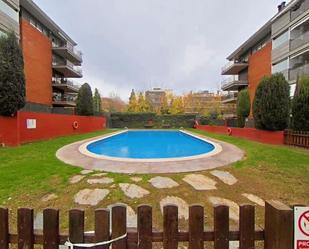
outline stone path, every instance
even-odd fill
[[[33,223],[34,225],[33,226],[34,230],[43,230],[43,214],[44,213],[40,212],[38,213],[37,213],[34,219],[34,223]]]
[[[92,184],[110,184],[114,182],[113,178],[105,177],[102,178],[90,179],[87,180],[87,183]]]
[[[94,172],[93,170],[82,170],[80,173],[80,174],[85,175],[86,175],[90,174]]]
[[[160,207],[162,215],[163,213],[163,207],[170,204],[178,206],[178,215],[179,219],[183,219],[188,220],[189,216],[189,207],[187,203],[187,202],[182,199],[178,197],[172,196],[168,196],[166,197],[160,201]]]
[[[46,202],[57,199],[58,197],[56,194],[52,193],[50,194],[48,194],[42,197],[41,201],[44,202]]]
[[[86,189],[79,191],[74,197],[74,202],[81,205],[89,205],[94,206],[98,205],[100,201],[104,200],[104,199],[110,192],[109,190],[105,189]]]
[[[226,184],[230,185],[234,185],[238,180],[230,173],[226,171],[214,170],[209,173],[218,178]]]
[[[194,189],[199,190],[213,190],[217,189],[216,186],[216,181],[206,176],[199,174],[189,174],[191,175],[187,175],[183,178],[183,182],[184,181],[191,185]]]
[[[108,174],[106,173],[98,173],[91,176],[94,177],[100,177],[105,176]]]
[[[130,179],[134,182],[139,182],[143,180],[141,177],[131,177]]]
[[[243,193],[242,196],[243,196],[252,202],[256,203],[256,204],[261,206],[264,207],[265,205],[265,201],[259,197],[255,195],[251,194]]]
[[[72,184],[75,184],[79,182],[84,178],[86,177],[83,175],[76,175],[72,177],[71,177],[69,181],[71,185]]]
[[[141,198],[151,193],[147,190],[134,184],[122,183],[120,183],[119,186],[123,192],[126,196],[133,199],[134,198]]]
[[[176,187],[180,185],[172,179],[168,177],[164,177],[158,176],[149,180],[149,181],[152,185],[154,187],[158,189],[159,189],[171,188]]]
[[[214,205],[225,205],[229,206],[229,215],[230,219],[237,221],[239,220],[239,208],[238,204],[230,200],[218,197],[210,197],[208,198],[211,204],[212,203]]]

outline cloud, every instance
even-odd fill
[[[226,62],[225,58],[235,49],[275,14],[277,4],[272,1],[266,0],[255,1],[241,0],[228,1],[224,0],[115,0],[65,0],[35,0],[38,5],[77,42],[84,55],[83,69],[84,73],[83,81],[87,81],[94,87],[99,88],[104,95],[108,96],[110,91],[116,92],[122,97],[127,99],[132,88],[139,90],[145,90],[152,87],[161,87],[173,89],[178,93],[191,90],[219,90],[221,80],[220,69]]]

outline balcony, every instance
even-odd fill
[[[80,66],[83,60],[82,59],[82,52],[78,50],[76,50],[73,46],[69,45],[61,46],[60,47],[55,44],[53,44],[53,52],[59,56],[60,56],[68,60],[74,64],[75,65]]]
[[[222,96],[221,102],[224,104],[231,103],[235,103],[237,101],[238,93],[239,92],[232,92],[234,93],[229,93],[226,95]]]
[[[309,75],[309,64],[306,64],[290,69],[289,74],[289,80],[292,81],[296,81],[298,77],[304,76],[305,75]]]
[[[237,91],[241,88],[248,86],[248,81],[246,80],[241,80],[238,75],[237,75],[230,77],[226,79],[222,82],[222,87],[220,88],[224,91]]]
[[[64,92],[71,93],[78,93],[80,86],[72,81],[65,79],[53,79],[52,84],[53,88],[57,89]]]
[[[239,61],[235,60],[236,61],[231,61],[225,65],[222,69],[221,75],[236,75],[243,70],[248,67],[248,63],[243,61]]]
[[[76,96],[67,94],[54,93],[53,98],[53,106],[56,107],[76,107]]]
[[[72,63],[68,61],[66,63],[64,62],[60,62],[54,61],[52,65],[54,70],[62,75],[66,78],[82,78],[82,72],[81,67],[77,66],[76,66]]]

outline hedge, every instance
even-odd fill
[[[125,128],[123,127],[132,128],[144,128],[151,123],[152,128],[168,128],[166,127],[174,128],[178,128],[182,127],[187,128],[191,128],[194,126],[194,122],[197,116],[193,114],[169,115],[158,115],[155,113],[112,113],[110,117],[111,123],[111,128]]]

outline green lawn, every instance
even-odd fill
[[[154,225],[159,226],[162,220],[160,211],[159,200],[167,196],[177,196],[185,200],[188,204],[197,203],[204,205],[208,217],[212,218],[212,207],[208,200],[208,196],[215,196],[231,200],[239,204],[249,202],[241,194],[246,193],[251,193],[260,197],[265,200],[275,199],[288,204],[309,204],[309,151],[291,147],[283,146],[267,145],[243,139],[188,129],[191,131],[236,145],[246,152],[246,156],[244,160],[222,168],[231,173],[238,179],[237,185],[229,186],[217,180],[217,190],[202,192],[197,193],[191,186],[185,183],[182,179],[186,173],[166,175],[179,183],[179,187],[171,189],[165,189],[161,190],[153,188],[148,181],[153,175],[141,175],[142,181],[136,184],[148,190],[152,193],[141,199],[128,199],[118,187],[117,183],[132,183],[132,175],[108,173],[108,177],[114,178],[114,186],[90,185],[86,181],[93,176],[90,175],[77,184],[69,185],[68,178],[79,173],[82,169],[65,164],[58,160],[55,155],[56,151],[63,146],[70,143],[108,133],[115,130],[108,130],[87,134],[64,137],[46,141],[29,144],[14,148],[0,148],[0,205],[11,208],[15,217],[17,207],[26,206],[32,207],[37,211],[47,207],[61,208],[61,228],[67,228],[66,217],[66,211],[71,208],[86,208],[87,228],[93,226],[93,209],[101,208],[117,202],[127,203],[133,208],[143,203],[151,204],[154,208]],[[110,195],[96,207],[90,207],[80,206],[74,203],[73,196],[83,188],[106,188],[110,189]],[[58,197],[55,201],[42,202],[41,198],[49,193],[55,193]],[[263,207],[257,207],[257,219],[262,225],[263,213]],[[207,170],[199,173],[214,179]]]

